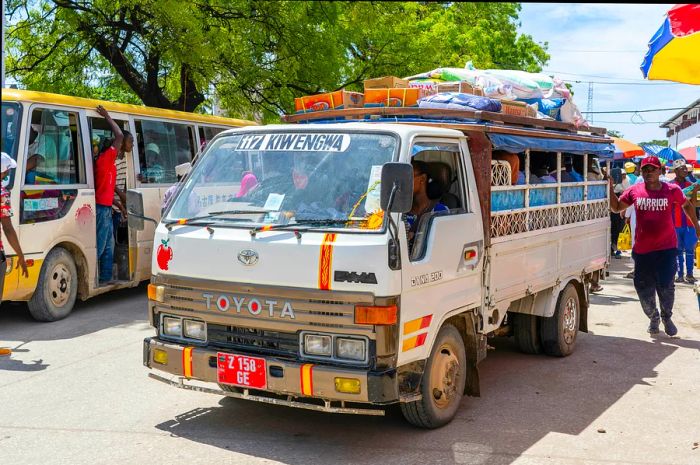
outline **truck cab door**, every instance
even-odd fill
[[[413,160],[418,160],[428,163],[429,183],[440,183],[430,189],[432,194],[438,193],[438,201],[450,209],[446,211],[425,213],[420,217],[411,250],[402,242],[402,279],[400,363],[427,358],[434,338],[443,320],[449,312],[480,306],[482,295],[482,275],[484,248],[482,222],[473,172],[465,139],[431,139],[415,139],[410,152]],[[408,234],[408,224],[404,221],[404,226]]]

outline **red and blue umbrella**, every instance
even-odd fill
[[[690,84],[700,84],[700,4],[678,4],[669,10],[663,24],[650,41],[648,51],[641,66],[643,76],[650,80],[666,80]]]

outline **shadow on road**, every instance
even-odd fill
[[[508,464],[551,432],[577,436],[635,386],[648,385],[657,375],[655,368],[679,347],[700,348],[700,342],[662,337],[650,341],[580,333],[577,353],[565,359],[520,354],[509,338],[492,342],[496,348],[481,365],[482,398],[465,398],[457,417],[452,423],[438,430],[419,430],[405,423],[398,409],[391,409],[386,417],[347,416],[305,411],[227,398],[220,400],[219,407],[191,410],[155,427],[172,435],[220,448],[290,464],[324,463],[452,463],[497,465]]]
[[[25,303],[3,302],[0,308],[0,341],[19,341],[23,343],[31,341],[69,339],[78,337],[108,328],[129,325],[136,323],[144,323],[147,319],[147,300],[146,281],[137,287],[109,292],[85,301],[77,301],[71,314],[63,320],[48,323],[40,322],[33,320]]]

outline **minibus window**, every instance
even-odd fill
[[[145,120],[136,120],[136,141],[138,145],[140,170],[139,177],[140,182],[146,184],[169,184],[177,181],[175,170],[177,165],[191,161],[195,153],[194,130],[192,126],[161,121]]]
[[[85,178],[79,130],[77,113],[51,109],[38,109],[32,111],[26,166],[25,185],[85,184]]]

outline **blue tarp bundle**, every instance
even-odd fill
[[[614,153],[614,145],[611,143],[598,143],[561,139],[514,135],[492,133],[488,135],[495,149],[502,150],[513,153],[519,153],[523,152],[527,149],[548,152],[563,152],[582,155],[587,153],[598,156],[605,159],[613,159]]]

